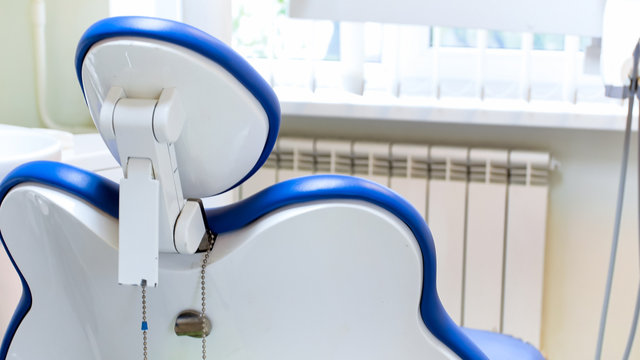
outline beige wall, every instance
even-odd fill
[[[91,123],[75,74],[74,56],[77,43],[84,30],[95,21],[108,15],[108,0],[45,0],[47,11],[46,39],[47,43],[47,107],[53,120],[64,125],[85,125]],[[0,43],[3,49],[0,58],[0,123],[12,124],[32,127],[41,126],[36,106],[34,44],[34,37],[31,0],[0,0]]]
[[[373,120],[285,117],[281,134],[292,136],[330,137],[424,143],[442,145],[464,145],[550,151],[561,164],[560,168],[552,173],[549,204],[544,288],[542,349],[550,360],[593,359],[612,235],[623,136],[622,132],[467,125],[448,125],[436,123],[386,122]],[[634,138],[628,181],[620,247],[603,359],[621,359],[630,324],[639,277],[637,223],[637,159]],[[640,359],[640,335],[637,334],[631,358]]]

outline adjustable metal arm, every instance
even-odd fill
[[[158,99],[127,98],[122,88],[112,87],[101,108],[99,127],[106,140],[115,140],[124,174],[120,187],[119,234],[119,264],[118,279],[121,284],[139,285],[144,279],[149,286],[158,286],[158,252],[194,254],[206,232],[199,201],[184,200],[173,143],[179,138],[184,122],[184,114],[176,89],[164,89]]]
[[[601,357],[604,339],[604,334],[606,325],[614,272],[618,245],[623,204],[630,145],[631,127],[634,104],[634,99],[638,94],[638,64],[640,60],[640,40],[634,48],[632,69],[629,75],[629,83],[627,87],[622,88],[618,87],[616,88],[607,86],[607,96],[625,98],[629,98],[628,108],[625,131],[620,179],[618,189],[618,194],[614,224],[614,231],[611,248],[609,266],[606,285],[596,346],[595,360],[599,360]],[[627,359],[633,341],[638,318],[638,311],[640,311],[640,290],[639,288],[634,314],[634,318],[631,332],[623,359]],[[619,90],[614,94],[610,93],[610,88]]]
[[[633,75],[637,73],[638,59],[640,55],[640,40],[636,45],[633,52],[633,60],[631,72],[629,75],[629,82],[627,85],[619,86],[605,84],[605,96],[613,98],[625,99],[634,96],[638,96],[638,82],[637,75],[635,76]]]

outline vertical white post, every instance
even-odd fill
[[[531,98],[531,78],[532,64],[533,38],[533,33],[524,33],[522,36],[522,44],[521,48],[522,52],[522,64],[520,76],[520,94],[525,101],[530,102]]]
[[[433,81],[432,86],[432,91],[433,95],[436,99],[440,99],[440,90],[439,57],[439,53],[441,38],[441,33],[439,27],[432,27],[432,40],[433,38],[432,49],[433,63],[432,70],[432,77]]]
[[[310,92],[313,93],[317,90],[317,64],[321,59],[321,54],[317,51],[319,39],[319,34],[321,31],[321,27],[318,21],[313,21],[312,26],[312,33],[313,33],[311,45],[307,52],[306,58],[310,69],[309,73],[308,84]]]
[[[467,191],[466,177],[468,152],[468,148],[436,147],[430,147],[430,157],[432,178],[429,182],[428,213],[428,223],[434,238],[437,256],[437,289],[443,304],[448,313],[457,324],[461,324],[462,318],[463,265],[465,222],[465,214]]]
[[[503,321],[503,332],[523,339],[536,347],[540,346],[540,340],[542,309],[542,298],[544,274],[544,259],[548,190],[548,186],[544,184],[546,170],[549,166],[550,158],[549,153],[514,152],[510,154],[510,166],[526,171],[525,177],[520,177],[518,183],[510,183],[509,188],[507,223]],[[541,174],[534,174],[535,168],[542,169]]]
[[[355,94],[362,95],[364,90],[364,23],[340,22],[340,49],[342,70],[343,86],[344,90]]]
[[[488,31],[483,29],[477,31],[477,41],[478,59],[476,77],[476,95],[480,100],[484,100],[485,94],[485,82],[486,60],[486,52],[488,41]]]
[[[382,29],[383,35],[383,39],[381,55],[381,60],[384,70],[387,74],[388,78],[388,90],[391,95],[395,97],[399,96],[400,87],[399,68],[399,61],[401,49],[399,45],[400,41],[400,26],[392,24],[383,24]]]
[[[563,100],[575,104],[577,100],[577,95],[576,91],[577,87],[577,57],[579,48],[580,38],[577,36],[565,36],[565,50],[564,48],[565,56],[564,74],[563,85]]]
[[[232,0],[182,0],[182,5],[183,21],[188,24],[198,28],[221,40],[227,44],[231,44],[232,26]]]
[[[428,96],[430,92],[432,72],[431,65],[433,51],[430,47],[431,29],[426,26],[419,26],[404,25],[399,26],[397,52],[397,66],[398,96],[408,95],[413,96],[417,95]]]
[[[495,150],[472,149],[470,155],[471,181],[469,182],[467,214],[466,255],[465,259],[464,326],[497,332],[501,331],[503,267],[507,177],[506,171],[508,162],[508,155],[507,151]],[[493,170],[494,165],[497,169]]]

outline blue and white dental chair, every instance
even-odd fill
[[[0,348],[0,360],[69,359],[143,359],[142,303],[145,307],[145,350],[150,359],[201,359],[205,332],[207,358],[216,360],[411,359],[543,359],[537,349],[514,338],[482,331],[464,329],[454,324],[442,307],[436,291],[435,248],[429,229],[417,211],[397,194],[377,184],[354,177],[321,175],[284,181],[234,205],[205,209],[199,199],[224,192],[245,181],[265,162],[277,138],[280,116],[278,100],[269,85],[233,50],[199,30],[173,21],[137,17],[105,18],[91,27],[80,41],[76,61],[78,75],[92,117],[114,157],[121,162],[125,176],[120,185],[94,174],[56,162],[34,162],[15,169],[0,185],[0,229],[3,244],[22,280],[24,293]],[[190,323],[196,327],[182,332],[181,325]],[[202,257],[213,246],[205,264]],[[205,317],[200,315],[206,298]]]

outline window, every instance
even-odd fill
[[[226,0],[231,6],[232,47],[247,59],[277,91],[285,113],[315,115],[387,117],[410,113],[412,108],[420,108],[420,115],[410,114],[409,118],[421,119],[433,113],[422,108],[441,108],[447,111],[483,109],[492,111],[487,118],[507,109],[520,113],[566,113],[570,119],[576,113],[611,114],[611,107],[623,109],[621,101],[605,97],[596,58],[585,58],[592,40],[589,29],[580,28],[584,36],[559,34],[545,31],[559,28],[551,20],[567,20],[551,14],[549,23],[534,24],[540,32],[502,31],[461,25],[475,22],[468,19],[449,21],[456,26],[402,25],[386,23],[292,18],[288,12],[303,3],[320,16],[336,7],[334,0],[319,3],[314,0]],[[190,0],[145,0],[147,7],[127,12],[156,16],[172,12],[165,9],[177,9],[174,18],[180,19]],[[399,0],[403,2],[415,2],[421,6],[433,6],[417,0]],[[122,0],[110,0],[127,8],[129,2]],[[512,7],[511,1],[495,0],[507,7]],[[375,14],[374,10],[365,9],[357,14]],[[350,7],[362,0],[354,0],[342,5]],[[357,110],[343,106],[344,104],[362,106]],[[451,0],[455,3],[469,4],[468,0]],[[389,16],[397,16],[400,12],[394,8]],[[584,0],[591,6],[598,0]]]
[[[361,26],[333,21],[294,19],[287,17],[288,0],[234,0],[233,13],[234,21],[233,46],[250,60],[276,88],[295,88],[313,93],[343,89],[351,71],[353,76],[362,75],[361,95],[420,96],[436,98],[510,99],[560,101],[574,104],[584,102],[611,102],[604,95],[598,74],[585,74],[583,70],[584,52],[591,39],[587,37],[460,28],[365,23]],[[347,90],[358,93],[358,86],[346,86]]]

